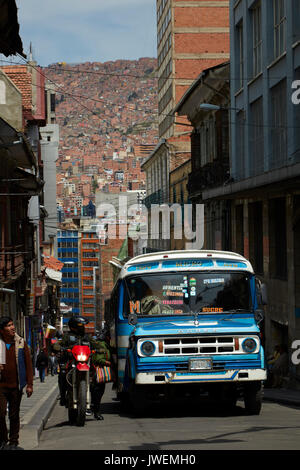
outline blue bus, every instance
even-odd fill
[[[151,402],[172,397],[208,395],[233,407],[239,397],[243,397],[247,414],[260,414],[262,399],[262,385],[267,376],[260,329],[264,311],[260,307],[266,303],[266,290],[255,276],[250,261],[237,253],[221,251],[187,250],[159,252],[141,255],[131,259],[121,268],[109,302],[110,321],[117,354],[117,381],[116,388],[119,399],[125,403],[130,403],[135,411],[141,411]]]

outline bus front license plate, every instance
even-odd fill
[[[207,359],[190,359],[189,364],[189,369],[190,371],[205,370],[211,370],[212,368],[212,359]]]

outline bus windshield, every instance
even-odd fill
[[[146,315],[169,315],[217,313],[228,312],[233,313],[243,311],[250,311],[252,307],[250,288],[250,274],[243,272],[173,272],[169,273],[151,274],[132,276],[125,279],[124,311],[125,315],[132,313],[142,316]]]

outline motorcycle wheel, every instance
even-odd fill
[[[77,426],[84,426],[86,417],[86,413],[87,405],[86,401],[87,397],[87,385],[86,381],[83,379],[79,381],[78,390],[78,405],[76,423]]]

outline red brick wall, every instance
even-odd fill
[[[175,27],[186,27],[187,25],[190,27],[220,27],[229,26],[229,12],[228,8],[216,7],[209,7],[175,7],[174,12],[174,21]]]
[[[217,33],[209,32],[201,33],[175,33],[175,47],[176,53],[184,54],[185,53],[193,54],[208,53],[220,53],[229,52],[229,33]],[[217,60],[220,62],[220,59]]]
[[[114,285],[113,276],[113,270],[111,264],[108,262],[112,260],[112,257],[117,257],[117,256],[124,241],[124,238],[120,238],[108,238],[108,244],[100,246],[101,274],[102,289],[101,304],[101,314],[104,319],[104,301],[109,298]],[[118,226],[116,229],[116,233],[118,236]]]

